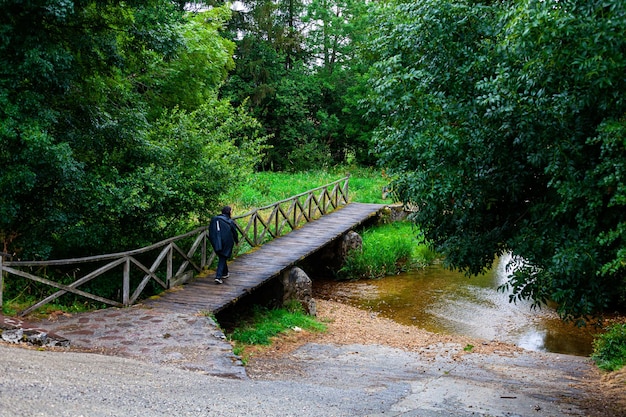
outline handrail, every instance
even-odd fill
[[[52,287],[58,290],[17,314],[23,316],[67,293],[71,293],[109,305],[121,307],[133,304],[139,297],[149,282],[153,281],[163,288],[168,288],[184,283],[194,275],[194,271],[199,272],[212,263],[216,255],[212,250],[208,253],[208,226],[203,226],[184,234],[166,239],[146,247],[123,252],[79,258],[43,261],[6,261],[10,254],[0,253],[0,308],[3,301],[2,297],[3,279],[12,275],[17,276]],[[244,214],[232,217],[242,237],[235,253],[238,253],[244,243],[254,247],[274,238],[281,236],[347,203],[349,175],[336,181],[260,208],[254,209]],[[116,268],[122,268],[122,289],[121,300],[112,300],[78,289],[78,287]],[[97,268],[68,284],[62,284],[32,272],[33,268],[41,268],[80,265],[97,264]],[[136,257],[140,255],[146,257],[153,251],[158,253],[149,267]],[[133,272],[138,283],[131,295],[131,276]],[[185,250],[179,246],[187,243],[187,239],[194,242]]]
[[[121,257],[138,255],[139,254],[145,253],[169,243],[192,236],[207,227],[203,226],[185,234],[166,239],[146,247],[141,248],[128,251],[102,255],[97,255],[85,257],[55,260],[41,261],[17,261],[5,262],[5,265],[18,266],[52,266],[67,265],[81,263],[87,263],[96,261],[100,261],[112,259],[117,259]]]
[[[250,215],[255,212],[275,207],[276,206],[295,199],[298,199],[303,196],[311,194],[322,189],[327,189],[330,185],[334,186],[343,182],[347,187],[347,182],[349,179],[350,175],[325,185],[312,189],[296,195],[292,196],[288,198],[271,204],[266,206],[254,209],[244,214],[234,217],[235,218],[241,218],[246,217]],[[347,200],[347,194],[346,197]]]
[[[329,212],[348,202],[348,184],[350,176],[349,175],[331,183],[318,187],[266,206],[254,209],[244,214],[232,217],[245,241],[252,247],[262,244],[264,240],[279,237],[303,224]],[[239,219],[250,218],[242,227]],[[319,195],[315,195],[319,191]]]

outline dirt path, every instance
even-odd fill
[[[277,339],[271,347],[251,349],[244,353],[247,358],[247,373],[251,378],[261,380],[316,380],[321,384],[348,384],[366,389],[379,390],[388,383],[403,381],[408,385],[405,399],[394,406],[399,415],[420,415],[411,413],[426,409],[444,415],[451,412],[483,415],[560,416],[598,416],[611,417],[626,416],[626,371],[605,375],[598,371],[589,359],[573,356],[526,351],[511,345],[462,337],[433,334],[415,327],[401,325],[372,313],[337,302],[318,299],[318,318],[328,323],[328,331],[322,335],[300,331]]]

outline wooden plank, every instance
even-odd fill
[[[164,247],[170,243],[192,236],[199,233],[205,233],[208,226],[204,226],[190,232],[164,240],[146,247],[129,251],[116,253],[78,258],[57,260],[37,261],[14,261],[7,264],[11,266],[63,266],[73,264],[95,262],[110,260],[116,260],[130,256],[134,256]]]
[[[77,289],[30,274],[22,271],[4,267],[4,269],[7,273],[19,276],[51,286],[57,288],[64,290],[64,292],[70,292],[88,298],[108,304],[120,307],[123,305],[115,301],[106,299]],[[55,296],[53,295],[18,313],[18,316],[23,316],[48,302],[50,297]]]

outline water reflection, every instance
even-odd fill
[[[506,265],[508,257],[498,261],[488,274],[467,279],[464,275],[444,269],[441,265],[434,265],[422,270],[376,280],[338,283],[332,282],[316,283],[316,290],[324,297],[339,298],[355,305],[375,311],[402,324],[415,325],[433,332],[464,335],[489,340],[496,340],[515,344],[526,349],[586,356],[591,353],[593,336],[599,330],[591,327],[581,329],[561,321],[553,310],[548,307],[533,311],[529,302],[509,303],[509,294],[497,291],[498,286],[506,281]]]

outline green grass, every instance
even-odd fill
[[[72,314],[93,311],[105,307],[103,304],[93,304],[87,301],[83,302],[74,301],[70,304],[50,303],[45,305],[30,313],[31,317],[40,318],[47,318],[51,313],[62,312]],[[39,301],[40,299],[29,297],[18,297],[11,300],[4,300],[2,307],[2,314],[9,316],[17,316],[17,314]]]
[[[608,371],[613,371],[621,369],[626,363],[626,323],[621,324],[616,324],[609,327],[606,332],[596,337],[594,341],[594,350],[591,357],[596,363],[599,368]]]
[[[291,173],[283,172],[261,172],[253,174],[250,181],[231,193],[226,199],[228,203],[234,207],[235,213],[240,214],[254,208],[262,207],[324,185],[333,182],[350,174],[349,187],[349,200],[354,202],[371,203],[385,203],[390,204],[394,202],[391,198],[382,199],[382,189],[389,184],[389,179],[379,170],[370,168],[340,167],[329,170],[311,171]]]
[[[349,253],[345,263],[338,273],[338,279],[373,279],[395,274],[413,269],[419,268],[431,263],[437,256],[428,249],[418,228],[410,222],[395,222],[371,228],[365,231],[362,236],[363,240],[363,246],[362,251],[355,250]]]
[[[351,167],[346,166],[325,170],[298,172],[260,172],[253,174],[247,182],[227,196],[224,203],[232,206],[235,216],[243,214],[257,208],[263,207],[333,182],[350,174],[348,198],[350,202],[390,204],[396,203],[391,197],[383,198],[382,192],[384,187],[388,186],[390,179],[381,171],[373,168]],[[248,253],[252,248],[243,241],[236,254]],[[240,223],[243,228],[246,224]],[[267,239],[271,239],[268,234]]]
[[[306,315],[301,309],[293,308],[289,308],[269,309],[257,306],[254,310],[251,318],[228,334],[228,338],[233,341],[238,345],[267,345],[271,344],[272,338],[282,333],[292,331],[297,328],[310,331],[321,332],[326,331],[326,325],[316,320],[314,317]],[[241,346],[237,347],[241,350]]]

